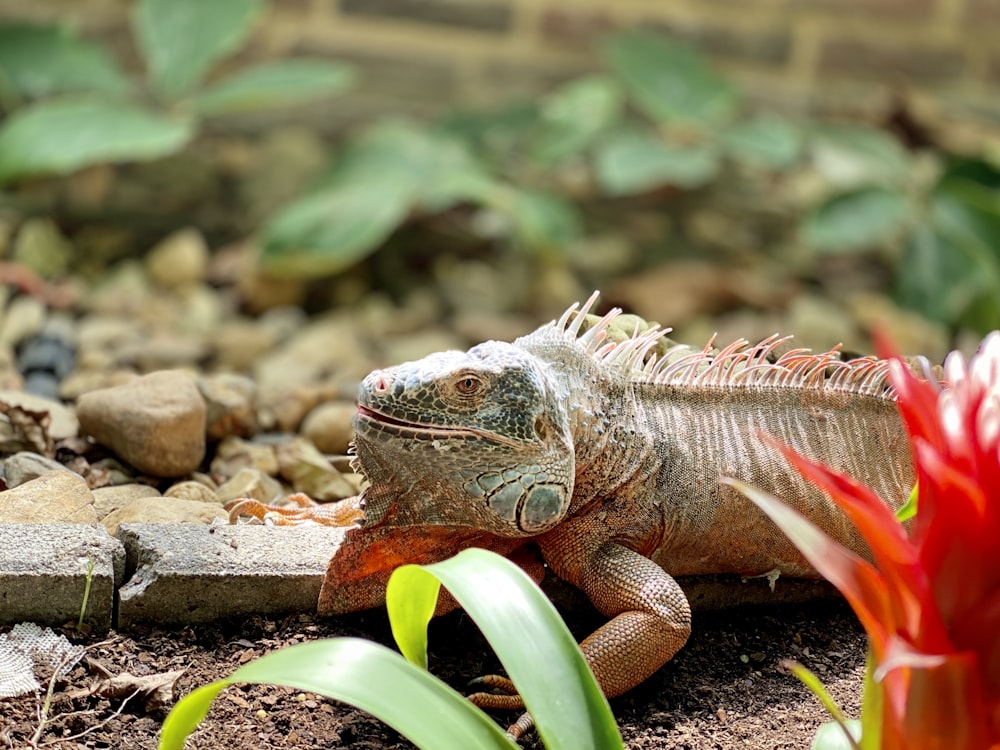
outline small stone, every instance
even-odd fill
[[[161,493],[154,487],[144,484],[133,483],[116,486],[109,486],[92,490],[96,515],[99,520],[103,519],[112,512],[127,505],[133,501],[145,497],[159,497]]]
[[[117,368],[113,369],[95,369],[79,370],[72,373],[60,384],[59,393],[60,398],[69,401],[77,401],[82,394],[92,391],[124,385],[135,380],[140,376],[135,370],[124,368]]]
[[[7,307],[0,319],[0,343],[15,347],[25,340],[35,335],[41,331],[46,319],[46,308],[43,302],[35,297],[27,296],[22,296],[14,299]]]
[[[256,410],[255,406],[256,386],[250,378],[235,374],[221,373],[198,378],[197,384],[207,406],[207,421],[206,432],[208,440],[218,440],[230,436],[249,437],[257,432]]]
[[[0,518],[6,523],[77,523],[92,524],[97,522],[93,495],[82,477],[67,471],[52,471],[12,489],[0,493]]]
[[[210,525],[215,519],[228,521],[228,513],[219,505],[177,498],[157,497],[144,497],[137,499],[107,515],[101,522],[111,535],[115,535],[119,523],[145,523],[168,524],[181,523]]]
[[[54,222],[48,219],[29,219],[22,224],[15,240],[12,256],[14,260],[22,263],[46,279],[53,279],[65,274],[74,255],[74,247],[62,234]]]
[[[67,468],[55,460],[30,451],[21,451],[6,458],[3,463],[3,472],[8,488],[13,488],[24,484],[52,471],[63,471],[70,472]]]
[[[229,478],[235,476],[241,468],[254,468],[270,476],[275,476],[278,472],[278,462],[273,445],[247,441],[236,437],[226,437],[218,445],[211,466],[211,471],[213,475]]]
[[[82,431],[90,435],[140,471],[159,477],[173,477],[185,475],[198,468],[205,455],[205,434],[206,406],[192,377],[180,371],[162,371],[149,374],[125,385],[90,392],[81,396],[77,404],[77,412]]]
[[[150,279],[158,286],[170,289],[192,285],[204,280],[208,266],[209,252],[204,238],[198,230],[191,228],[185,228],[170,234],[150,250],[145,259],[145,267]]]
[[[270,503],[283,495],[282,486],[278,481],[255,469],[246,468],[239,471],[235,476],[220,487],[218,493],[219,499],[224,503],[236,498],[252,498],[264,503]]]
[[[312,443],[303,438],[297,437],[277,446],[280,475],[293,486],[296,492],[301,492],[318,501],[328,501],[342,499],[357,494],[356,486],[332,466],[329,460],[318,451]]]
[[[172,485],[164,494],[165,497],[176,498],[199,502],[221,504],[220,498],[215,490],[200,481],[189,480]]]
[[[311,441],[320,452],[332,454],[345,454],[354,435],[353,422],[358,407],[353,402],[335,401],[321,404],[308,413],[301,426],[301,433]]]

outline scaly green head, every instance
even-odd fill
[[[472,527],[507,537],[530,536],[549,530],[564,517],[570,505],[574,480],[574,456],[564,397],[547,365],[517,345],[490,341],[463,352],[449,351],[369,374],[359,390],[359,409],[355,422],[357,463],[371,485],[364,491],[365,525],[411,526],[429,524]]]

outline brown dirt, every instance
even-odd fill
[[[795,658],[816,671],[849,716],[857,714],[864,661],[865,636],[845,603],[835,601],[810,604],[744,608],[715,613],[695,613],[693,637],[677,657],[644,685],[611,703],[628,748],[771,750],[808,747],[816,727],[828,717],[798,680],[778,666],[782,659]],[[359,635],[392,644],[384,612],[372,611],[331,622],[300,614],[276,621],[262,618],[168,631],[160,630],[89,638],[89,658],[114,674],[127,671],[139,675],[186,669],[176,686],[181,694],[229,673],[246,660],[286,645],[327,636]],[[188,744],[188,748],[344,748],[371,749],[408,748],[412,746],[376,720],[342,704],[284,688],[241,686],[225,690]],[[58,689],[38,746],[69,750],[89,748],[155,749],[165,709],[148,710],[136,699],[121,709],[121,700],[71,696],[97,679],[93,669],[82,663]],[[459,689],[474,676],[497,671],[497,664],[480,633],[466,616],[457,611],[434,622],[431,634],[431,671]],[[40,696],[0,700],[0,747],[26,748],[39,723]],[[595,611],[570,612],[567,624],[580,637],[600,622]],[[542,748],[534,736],[524,746]]]

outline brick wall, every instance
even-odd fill
[[[276,0],[244,56],[254,59],[295,53],[327,56],[356,63],[363,70],[363,85],[350,97],[302,113],[331,126],[385,112],[434,113],[456,103],[489,104],[538,93],[563,80],[598,66],[594,45],[603,33],[616,28],[643,26],[666,30],[699,44],[754,97],[783,108],[858,113],[885,110],[900,92],[917,90],[970,108],[1000,110],[1000,0],[576,0]],[[136,58],[127,34],[126,0],[0,0],[0,16],[74,22],[87,33],[106,39],[131,60]]]

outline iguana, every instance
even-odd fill
[[[319,601],[320,614],[343,613],[382,605],[388,574],[402,563],[444,560],[466,546],[482,546],[512,557],[539,580],[543,566],[526,552],[533,543],[552,572],[581,589],[609,621],[580,644],[606,696],[617,696],[649,678],[683,646],[690,633],[690,607],[674,576],[727,573],[818,578],[801,554],[754,504],[719,479],[732,476],[783,498],[836,540],[864,556],[869,553],[858,532],[827,496],[798,476],[764,434],[869,485],[892,507],[899,507],[913,488],[914,474],[905,433],[886,379],[888,362],[870,357],[843,362],[837,351],[815,354],[799,349],[774,354],[787,340],[774,336],[752,347],[742,339],[718,351],[671,346],[657,353],[665,332],[654,326],[613,342],[608,337],[621,311],[613,310],[585,329],[596,294],[579,310],[575,304],[559,319],[511,343],[488,341],[465,352],[449,351],[371,373],[361,383],[355,427],[356,462],[368,483],[359,499],[290,511],[287,518],[341,524],[362,517],[331,561]],[[506,678],[489,677],[485,683],[511,694],[475,694],[474,703],[491,708],[520,708],[521,701]],[[515,736],[531,723],[512,726]]]

